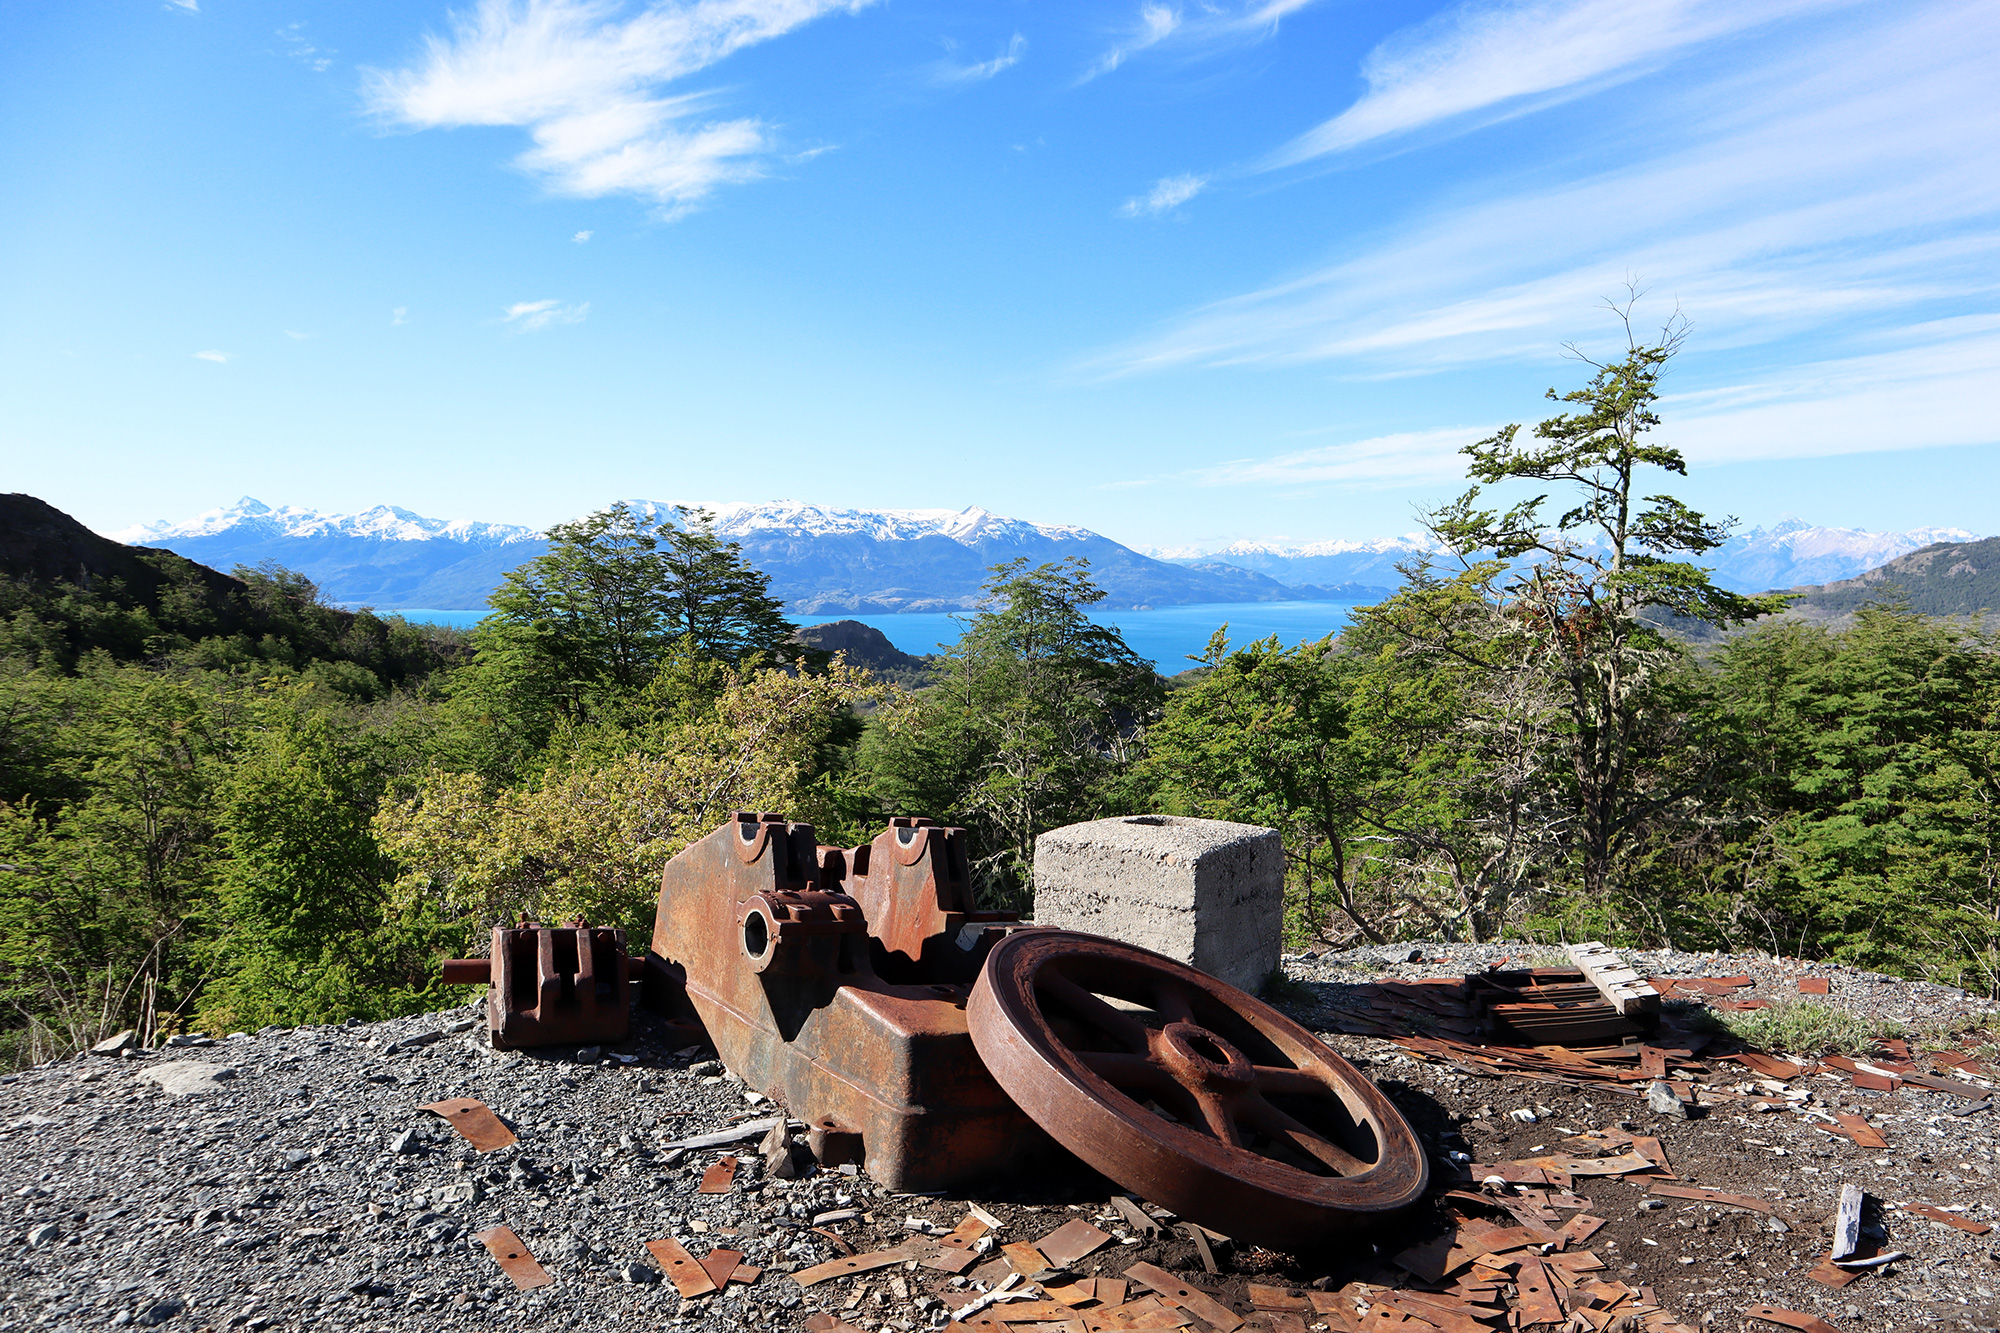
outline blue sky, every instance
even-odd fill
[[[1989,3],[1631,0],[1476,3],[713,0],[691,3],[83,0],[0,12],[0,448],[6,487],[38,494],[101,529],[192,514],[243,495],[336,511],[393,502],[431,515],[545,524],[624,496],[992,509],[1151,546],[1392,534],[1457,487],[1457,448],[1581,378],[1561,344],[1607,351],[1617,329],[1598,305],[1636,276],[1654,322],[1680,306],[1694,330],[1672,380],[1665,433],[1694,463],[1679,492],[1712,511],[1879,529],[1943,523],[1993,533],[2000,490],[2000,97],[2000,14]]]

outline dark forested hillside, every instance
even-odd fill
[[[226,575],[170,551],[127,546],[91,532],[67,514],[30,495],[0,495],[0,653],[73,670],[88,654],[99,653],[116,662],[176,663],[189,667],[310,669],[348,693],[371,696],[435,670],[457,649],[455,634],[324,605],[309,579],[272,566]]]
[[[1903,556],[1856,578],[1795,590],[1804,594],[1798,607],[1809,615],[1840,616],[1852,613],[1867,603],[1902,600],[1916,613],[1929,616],[1966,616],[2000,609],[2000,537],[1973,542],[1936,544]]]

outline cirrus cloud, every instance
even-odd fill
[[[589,302],[565,305],[554,298],[530,302],[518,302],[509,306],[499,322],[523,332],[537,331],[555,325],[577,324],[588,318]]]
[[[690,3],[652,3],[625,17],[626,6],[606,0],[482,0],[474,10],[456,17],[450,36],[427,38],[422,59],[404,69],[368,71],[365,96],[370,108],[388,124],[413,130],[467,126],[525,127],[533,143],[515,162],[560,194],[585,197],[627,194],[653,201],[667,218],[684,213],[721,185],[755,178],[771,142],[762,120],[709,118],[713,93],[664,93],[665,86],[713,65],[746,46],[778,37],[826,13],[860,9],[870,0],[694,0]]]

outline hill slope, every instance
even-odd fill
[[[1804,594],[1796,609],[1808,615],[1837,616],[1849,614],[1869,602],[1906,598],[1911,610],[1931,616],[1966,616],[2000,609],[2000,537],[1976,541],[1939,543],[1902,556],[1857,577],[1793,590]]]

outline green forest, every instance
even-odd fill
[[[326,606],[310,580],[279,568],[236,569],[234,583],[153,554],[145,578],[21,576],[0,580],[0,1034],[11,1064],[58,1057],[118,1029],[229,1031],[415,1012],[463,997],[437,982],[437,960],[478,949],[494,921],[519,914],[647,928],[661,864],[738,808],[783,812],[843,845],[870,839],[889,815],[924,815],[971,830],[979,887],[990,905],[1031,908],[1034,837],[1074,821],[1149,810],[1256,823],[1284,833],[1292,942],[1600,938],[1618,945],[1764,949],[2000,993],[2000,653],[1984,628],[1873,602],[1837,627],[1771,618],[1784,604],[1714,587],[1700,563],[1729,530],[1665,493],[1686,463],[1654,436],[1660,379],[1679,344],[1671,331],[1587,372],[1545,419],[1467,448],[1470,490],[1427,516],[1450,560],[1412,563],[1396,593],[1316,643],[1233,643],[1222,625],[1191,669],[1168,680],[1087,614],[1098,595],[1084,564],[995,566],[985,607],[912,688],[802,647],[762,574],[693,511],[659,522],[620,506],[552,530],[550,552],[512,571],[473,631],[449,631]]]

